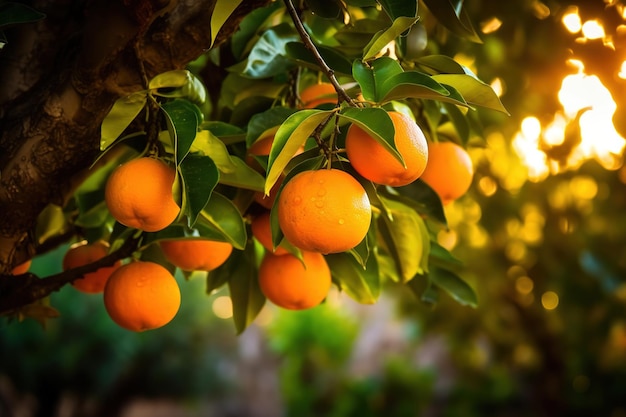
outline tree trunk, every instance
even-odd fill
[[[14,266],[33,256],[38,251],[33,231],[38,216],[48,204],[64,205],[77,185],[81,182],[98,153],[100,137],[100,125],[117,98],[146,88],[146,81],[158,73],[183,67],[210,47],[210,20],[216,0],[41,0],[34,2],[33,7],[46,14],[46,18],[36,23],[20,25],[6,32],[8,44],[0,53],[0,141],[0,274],[9,272]],[[216,40],[217,45],[236,31],[239,22],[248,12],[270,2],[266,0],[245,0],[235,11],[223,27]]]

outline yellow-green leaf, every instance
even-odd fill
[[[379,229],[384,240],[388,251],[396,263],[401,282],[408,282],[418,274],[424,274],[427,270],[427,262],[430,249],[430,242],[428,232],[423,220],[415,210],[400,202],[380,196],[392,217],[381,216]]]
[[[211,18],[210,26],[211,34],[211,48],[215,40],[219,31],[224,24],[237,7],[241,4],[242,0],[218,0],[213,11]]]
[[[105,150],[116,140],[137,116],[145,106],[147,99],[147,93],[144,91],[140,91],[121,98],[116,101],[108,114],[103,121],[101,127],[101,134],[100,149]]]

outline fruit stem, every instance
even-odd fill
[[[344,101],[353,107],[360,107],[359,103],[351,98],[340,85],[334,74],[334,70],[328,66],[312,41],[302,22],[296,9],[291,0],[284,0],[286,8],[304,45],[313,55],[315,59],[335,89],[338,95],[339,102]]]

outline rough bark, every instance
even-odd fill
[[[48,204],[64,205],[98,153],[101,123],[116,99],[131,92],[144,89],[146,80],[161,72],[181,68],[204,52],[210,45],[209,23],[216,0],[43,0],[33,2],[32,6],[47,14],[47,18],[37,23],[21,25],[6,32],[9,43],[0,53],[0,186],[0,275],[35,254],[38,242],[33,241],[33,230],[38,216]],[[270,0],[244,0],[224,26],[215,41],[217,45],[237,30],[239,21],[251,10],[267,4]]]

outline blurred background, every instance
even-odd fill
[[[51,297],[63,319],[48,321],[45,328],[35,321],[0,324],[0,416],[387,416],[626,416],[626,167],[622,166],[626,131],[626,6],[620,1],[485,0],[465,2],[483,40],[481,46],[448,39],[442,52],[470,67],[498,92],[511,117],[481,110],[485,136],[469,142],[476,173],[470,194],[445,207],[451,230],[440,233],[438,241],[466,264],[463,276],[477,292],[480,304],[474,309],[460,305],[443,294],[435,305],[418,302],[408,289],[391,285],[376,305],[357,305],[345,295],[333,292],[325,304],[307,312],[289,312],[268,306],[242,335],[236,336],[226,289],[206,296],[204,276],[179,277],[184,301],[175,320],[161,330],[135,335],[116,326],[106,315],[99,295],[85,295],[68,286]],[[35,261],[31,270],[44,276],[61,270],[63,247]]]

